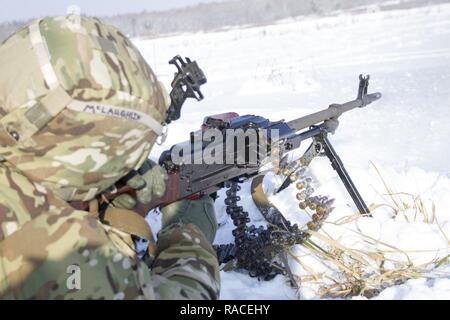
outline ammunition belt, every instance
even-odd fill
[[[284,253],[295,245],[301,244],[310,237],[309,231],[318,231],[332,210],[331,206],[333,202],[326,197],[311,196],[314,191],[310,185],[312,178],[306,177],[304,168],[296,168],[295,171],[286,171],[282,174],[294,181],[298,190],[297,197],[299,204],[299,209],[312,211],[311,220],[307,225],[306,230],[301,230],[297,224],[292,225],[283,215],[268,199],[263,190],[264,175],[256,177],[252,183],[252,197],[256,205],[268,224],[267,227],[262,227],[249,226],[250,221],[249,214],[237,203],[242,199],[237,195],[241,188],[237,182],[229,183],[225,201],[227,213],[231,218],[236,228],[232,231],[235,241],[231,244],[219,245],[215,247],[220,264],[233,261],[236,269],[246,270],[250,276],[267,281],[280,274],[287,275],[293,278],[285,259],[280,259],[280,255]]]

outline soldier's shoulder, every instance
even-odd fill
[[[40,184],[31,180],[25,175],[6,163],[0,163],[0,241],[10,236],[20,230],[26,225],[31,223],[45,229],[53,232],[62,224],[70,220],[71,224],[80,224],[85,221],[93,226],[95,219],[87,219],[88,213],[76,211],[66,202],[58,198],[50,191]]]
[[[4,297],[24,299],[34,298],[51,299],[73,298],[78,299],[123,298],[127,299],[142,298],[152,298],[150,275],[143,263],[137,260],[130,248],[131,237],[102,224],[87,212],[75,210],[65,202],[57,199],[48,191],[10,167],[0,165],[0,248],[0,299]],[[72,290],[66,286],[68,268],[76,266],[82,274],[80,285],[83,290]],[[145,290],[144,283],[150,289]]]
[[[31,220],[40,214],[49,210],[49,204],[47,195],[45,189],[39,185],[34,183],[26,177],[15,170],[11,167],[5,164],[0,164],[0,187],[2,191],[0,194],[0,240],[13,233],[23,225]]]

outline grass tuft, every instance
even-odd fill
[[[356,296],[363,296],[367,298],[373,298],[386,288],[403,283],[410,279],[425,278],[430,277],[430,272],[437,268],[449,263],[450,254],[443,258],[436,258],[429,262],[418,265],[413,263],[408,254],[414,252],[426,252],[426,250],[420,250],[406,252],[392,245],[373,238],[349,227],[351,224],[363,217],[358,212],[344,217],[334,222],[327,222],[326,225],[331,225],[335,228],[345,228],[346,232],[356,237],[364,243],[366,249],[363,250],[344,245],[343,239],[335,239],[323,228],[318,232],[311,232],[312,237],[302,245],[302,256],[289,254],[293,261],[297,262],[306,274],[298,277],[301,287],[313,288],[323,298],[348,298]],[[385,202],[369,206],[372,215],[376,215],[378,209],[387,207],[393,211],[393,219],[402,215],[407,222],[420,222],[428,224],[436,224],[450,247],[449,237],[445,234],[437,219],[435,203],[431,200],[425,201],[419,196],[403,192],[396,192],[386,181],[377,167],[372,163],[384,186],[385,190],[380,195]],[[307,263],[312,257],[322,265],[321,272]]]

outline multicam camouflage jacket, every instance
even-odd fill
[[[150,271],[148,266],[137,258],[132,239],[129,235],[102,224],[87,212],[74,210],[65,202],[56,197],[42,186],[29,180],[6,163],[0,163],[0,299],[218,299],[219,283],[217,259],[211,245],[194,225],[174,225],[160,232],[157,243],[158,253]],[[79,267],[80,281],[79,289],[70,287],[70,271],[73,266]]]

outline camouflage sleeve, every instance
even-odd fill
[[[175,224],[159,232],[158,240],[158,254],[153,264],[152,273],[152,280],[154,284],[155,292],[156,297],[160,299],[193,299],[198,300],[215,299],[219,299],[220,281],[218,261],[214,250],[209,242],[198,228],[192,224]]]
[[[144,262],[136,258],[128,235],[100,224],[97,220],[80,211],[67,211],[57,217],[45,214],[28,222],[18,231],[0,242],[0,299],[74,299],[78,300],[93,299],[213,299],[218,297],[219,279],[217,261],[214,253],[201,233],[192,226],[176,226],[161,233],[159,241],[160,252],[151,271]]]
[[[194,225],[175,225],[160,232],[158,242],[159,252],[152,270],[142,261],[136,257],[134,245],[130,235],[102,224],[87,212],[74,210],[65,203],[39,188],[25,177],[0,166],[0,258],[0,299],[159,299],[213,299],[218,297],[219,283],[217,259],[209,243]]]

